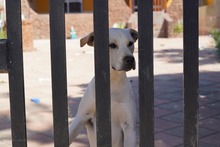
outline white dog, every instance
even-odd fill
[[[109,30],[109,44],[110,66],[110,79],[111,109],[112,143],[112,147],[136,147],[136,107],[132,89],[129,81],[125,72],[135,68],[135,60],[133,55],[134,49],[134,43],[137,39],[138,35],[136,31],[132,29],[119,29],[113,28]],[[96,147],[96,118],[95,95],[95,79],[93,78],[89,84],[81,101],[75,118],[71,124],[69,129],[70,145],[83,128],[85,126],[87,131],[90,144],[91,147]],[[85,37],[80,40],[81,46],[82,47],[86,44],[93,47],[94,41],[94,34],[90,33]]]

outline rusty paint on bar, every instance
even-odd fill
[[[139,44],[139,96],[139,106],[140,132],[140,145],[138,146],[153,147],[154,145],[154,86],[153,65],[153,1],[151,0],[150,1],[146,0],[141,0],[139,1],[138,2],[138,22]]]
[[[65,33],[65,25],[64,4],[64,0],[50,0],[50,26],[51,48],[51,54],[52,86],[53,107],[53,111],[54,133],[54,141],[55,147],[68,147],[69,145],[68,132],[68,114],[67,93],[67,85],[66,64],[66,54]]]
[[[198,94],[198,81],[199,77],[198,66],[198,0],[183,0],[184,14],[184,147],[198,147],[198,120],[199,114],[198,116],[199,111]]]
[[[110,77],[109,60],[109,43],[108,14],[108,0],[94,0],[94,32],[95,40],[94,44],[95,50],[95,74],[96,80],[95,78],[96,88],[96,109],[97,141],[97,147],[111,147],[112,142],[111,141],[111,120],[110,87],[110,80],[109,75]],[[102,89],[103,90],[98,90],[98,89]]]
[[[7,51],[8,57],[7,61],[9,77],[9,81],[10,101],[11,120],[12,138],[12,146],[15,147],[27,147],[26,122],[25,105],[24,84],[23,63],[22,37],[21,18],[21,0],[7,0],[6,3],[6,11],[7,17],[6,15],[7,27],[7,40],[8,42],[7,47]]]

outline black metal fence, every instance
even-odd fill
[[[13,147],[27,147],[26,123],[25,108],[24,86],[23,65],[22,44],[21,21],[21,0],[6,0],[7,28],[7,40],[0,40],[0,71],[7,71],[9,75],[9,81],[11,116],[12,140]],[[139,96],[140,110],[139,114],[140,120],[140,135],[139,147],[154,147],[154,91],[153,58],[153,0],[138,0],[138,7],[139,49]],[[68,135],[67,98],[66,58],[65,43],[65,33],[64,0],[50,0],[50,22],[51,48],[52,80],[53,109],[54,127],[54,141],[56,147],[67,147],[69,142]],[[184,147],[198,147],[198,56],[198,0],[183,0],[184,14],[184,92]],[[106,87],[101,91],[96,91],[97,123],[97,147],[111,147],[111,129],[110,106],[110,88],[108,60],[108,0],[94,0],[94,20],[95,46],[95,63],[96,87]],[[102,97],[108,98],[103,101]]]

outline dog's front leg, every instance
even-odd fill
[[[85,99],[86,97],[83,98],[79,106],[78,111],[75,118],[71,124],[70,123],[69,132],[69,143],[70,145],[73,141],[85,126],[89,121],[92,117],[94,115],[94,111],[92,111],[94,107],[95,107],[93,102],[89,101],[87,100],[89,99]]]
[[[76,137],[81,131],[84,127],[86,122],[85,117],[84,117],[80,115],[76,115],[76,117],[71,124],[69,128],[69,144],[71,144]]]
[[[136,147],[137,142],[136,141],[136,131],[134,126],[132,125],[128,125],[130,124],[125,123],[123,126],[124,141],[124,147]]]

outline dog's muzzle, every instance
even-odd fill
[[[122,70],[127,71],[131,70],[131,69],[135,70],[135,58],[132,56],[125,56],[123,59],[123,65]]]

